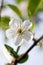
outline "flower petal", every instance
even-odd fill
[[[15,31],[11,29],[7,29],[9,30],[6,30],[6,35],[8,39],[13,39],[16,35]]]
[[[33,34],[31,32],[27,31],[25,31],[22,36],[22,37],[28,41],[33,39]]]
[[[16,27],[16,29],[20,26],[22,22],[21,19],[17,18],[13,18],[9,23],[9,26],[13,29],[15,29]]]
[[[24,28],[28,30],[29,29],[31,29],[29,28],[33,25],[32,24],[29,20],[25,20],[22,25],[22,28]]]
[[[26,46],[28,41],[27,40],[22,38],[21,42],[20,42],[19,46],[23,46],[22,45]]]
[[[19,45],[22,39],[22,36],[16,36],[13,41],[14,41],[15,46],[16,45]]]

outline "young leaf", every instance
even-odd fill
[[[32,23],[32,27],[30,29],[31,33],[33,30],[35,25],[33,21]]]
[[[19,45],[16,52],[18,53],[18,52],[20,48],[20,47]]]
[[[39,8],[40,4],[41,6],[42,0],[29,0],[28,11],[28,16],[29,14],[31,18],[35,13],[36,13]]]
[[[4,30],[8,28],[9,26],[10,17],[6,16],[2,17],[0,17],[0,28],[4,29]]]
[[[22,20],[24,20],[22,15],[20,11],[17,7],[17,6],[9,4],[7,6],[13,10]]]
[[[22,2],[22,0],[16,0],[16,1],[18,4]]]
[[[29,56],[27,55],[23,58],[21,58],[23,59],[19,61],[19,63],[23,63],[27,61]]]
[[[13,57],[18,58],[18,57],[17,53],[13,50],[14,49],[9,46],[5,44],[5,46],[8,51]]]

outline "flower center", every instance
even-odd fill
[[[18,35],[22,35],[22,29],[18,29],[17,32]]]

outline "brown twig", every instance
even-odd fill
[[[1,13],[3,6],[3,0],[1,0],[0,5],[0,19],[1,17]]]

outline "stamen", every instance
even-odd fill
[[[22,33],[22,29],[18,29],[17,32],[18,35],[21,35]]]
[[[24,28],[22,32],[22,33],[26,31],[26,28]]]

